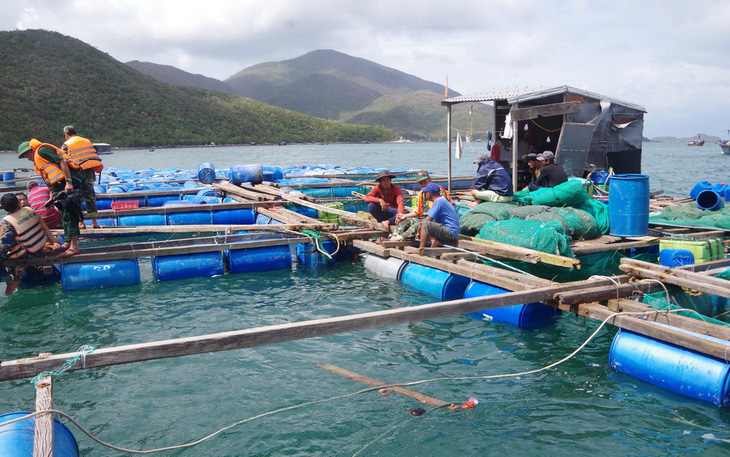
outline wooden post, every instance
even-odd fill
[[[447,151],[448,159],[447,182],[447,190],[450,194],[452,190],[451,184],[452,176],[452,151],[451,142],[452,120],[452,105],[448,103],[447,108]]]
[[[54,438],[54,419],[52,414],[47,413],[36,416],[35,421],[34,443],[33,450],[33,457],[53,457],[54,452],[53,448]],[[40,411],[53,409],[52,390],[52,377],[48,376],[41,379],[36,386],[36,411]],[[43,356],[46,354],[39,354]]]

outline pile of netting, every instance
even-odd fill
[[[533,192],[522,191],[515,194],[515,201],[511,203],[501,203],[485,202],[474,207],[460,218],[460,232],[465,235],[495,241],[566,256],[572,256],[570,245],[571,240],[593,239],[609,232],[608,207],[602,203],[591,199],[580,181],[571,180],[553,188],[543,188]]]
[[[673,286],[668,286],[669,298],[665,291],[645,295],[642,302],[650,306],[655,309],[669,310],[685,309],[689,311],[679,311],[677,314],[720,325],[726,326],[730,326],[730,312],[727,308],[728,303],[726,298],[686,289],[681,287]],[[730,271],[726,271],[715,276],[724,279],[730,279]]]
[[[716,211],[702,210],[698,208],[696,202],[691,202],[683,205],[670,206],[662,209],[660,214],[656,215],[650,215],[650,223],[670,225],[681,225],[714,228],[730,229],[730,208],[724,208]]]

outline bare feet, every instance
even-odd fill
[[[388,220],[384,220],[386,221],[382,221],[381,223],[386,231],[390,231],[390,221]]]
[[[20,279],[13,279],[6,282],[6,284],[5,295],[9,295],[13,293],[17,288],[21,282]]]
[[[79,222],[79,226],[78,226],[80,230],[82,230],[86,229],[86,226],[84,222]]]

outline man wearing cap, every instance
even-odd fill
[[[27,159],[33,162],[35,170],[43,179],[51,192],[56,193],[64,191],[67,197],[65,201],[66,203],[61,211],[64,234],[68,244],[67,250],[60,255],[66,257],[79,253],[78,238],[80,233],[79,225],[81,210],[73,196],[77,189],[81,189],[81,184],[85,177],[76,170],[71,170],[63,156],[64,152],[51,144],[43,143],[36,139],[21,143],[18,148],[18,157]]]
[[[554,187],[559,184],[567,182],[568,178],[566,173],[562,167],[554,162],[555,156],[552,151],[545,151],[537,156],[536,160],[541,163],[539,176],[535,182],[529,185],[529,190],[532,191],[545,187]]]
[[[89,218],[91,219],[93,228],[99,228],[97,221],[97,215],[96,198],[94,190],[94,184],[96,180],[95,173],[101,173],[103,165],[97,153],[96,148],[91,141],[78,135],[74,126],[70,125],[64,127],[63,131],[65,139],[61,149],[64,151],[66,160],[71,168],[76,169],[85,176],[81,189],[86,203],[86,208]],[[79,227],[82,229],[86,228],[82,220]]]
[[[395,177],[386,170],[382,170],[378,175],[376,179],[378,183],[366,196],[365,200],[368,204],[368,211],[376,220],[382,224],[386,231],[390,231],[390,224],[395,222],[396,215],[404,213],[405,208],[403,198],[402,190],[397,186],[391,183],[391,179]]]
[[[419,254],[423,254],[426,244],[430,241],[432,247],[437,247],[442,243],[453,243],[458,240],[459,232],[459,217],[458,213],[450,202],[440,195],[440,189],[438,185],[434,183],[429,183],[422,190],[426,199],[432,202],[432,206],[429,210],[425,218],[420,222],[419,231]],[[404,216],[408,218],[416,217],[413,212]]]
[[[491,159],[489,154],[485,153],[478,155],[474,163],[478,165],[476,176],[471,194],[478,200],[494,202],[509,202],[512,200],[513,190],[511,178],[501,164]]]
[[[419,171],[416,176],[417,183],[421,189],[416,196],[413,197],[411,207],[412,209],[410,213],[397,215],[395,221],[397,225],[390,239],[400,241],[408,239],[414,239],[418,233],[419,221],[429,210],[434,204],[424,196],[423,188],[432,183],[428,172],[424,171]],[[444,187],[439,185],[440,195],[450,202],[451,202],[450,196],[448,192]]]

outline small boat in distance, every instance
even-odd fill
[[[727,140],[723,141],[718,141],[716,142],[721,148],[723,154],[726,155],[730,155],[730,140]]]
[[[701,139],[700,134],[698,134],[697,137],[697,139],[693,139],[688,142],[688,145],[691,146],[703,146],[705,143],[705,141]]]

